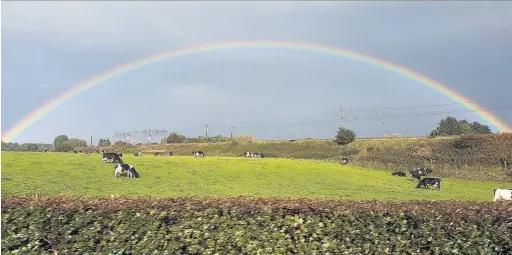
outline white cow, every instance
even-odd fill
[[[498,189],[494,189],[494,197],[493,201],[502,200],[512,200],[512,190],[510,189],[502,189],[496,188]]]

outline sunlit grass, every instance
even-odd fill
[[[416,183],[405,178],[392,177],[389,172],[385,172],[354,168],[338,164],[318,161],[268,158],[260,159],[216,157],[194,158],[190,156],[170,157],[147,155],[140,157],[124,155],[124,162],[135,166],[141,177],[141,179],[113,178],[114,168],[112,164],[101,164],[99,153],[86,156],[82,154],[62,153],[36,153],[2,152],[2,196],[13,195],[19,196],[32,195],[48,196],[59,195],[86,196],[103,196],[118,195],[168,197],[177,196],[212,196],[289,197],[323,197],[360,200],[365,199],[394,200],[406,200],[417,199],[440,200],[449,199],[483,201],[492,200],[493,188],[509,186],[511,183],[483,182],[443,178],[441,191],[415,189]]]

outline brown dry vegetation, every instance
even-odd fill
[[[252,151],[263,152],[269,157],[294,158],[324,160],[338,160],[342,157],[348,157],[353,165],[368,168],[386,170],[406,170],[417,167],[428,167],[434,169],[438,176],[480,180],[512,181],[512,133],[492,135],[471,135],[459,137],[439,138],[421,138],[417,139],[403,138],[389,138],[365,140],[358,140],[346,146],[338,146],[332,141],[320,140],[257,142],[259,141],[235,141],[223,143],[181,144],[167,144],[143,146],[88,148],[82,150],[87,151],[103,150],[130,153],[138,151],[148,152],[163,151],[172,151],[175,156],[183,155],[188,156],[194,150],[202,150],[208,156],[228,156],[239,157],[243,156],[245,151]],[[509,163],[506,170],[503,164],[503,159]]]

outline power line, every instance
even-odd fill
[[[481,101],[465,102],[450,103],[438,104],[420,105],[404,106],[389,107],[371,108],[343,108],[341,116],[344,117],[349,114],[353,112],[378,111],[389,110],[409,109],[422,108],[434,107],[445,106],[453,106],[466,104],[479,104],[482,102],[497,102],[504,101],[508,102],[511,100],[508,98],[502,98],[504,99],[485,100]],[[314,114],[308,114],[301,117],[317,116],[321,115],[322,116],[333,116],[340,113],[341,108],[337,111],[332,110],[327,112],[325,111]],[[255,122],[245,122],[243,126],[249,126],[258,122]],[[484,109],[490,109],[489,107]],[[259,122],[265,122],[263,120]],[[267,120],[270,121],[272,120]]]
[[[315,120],[298,122],[292,123],[288,123],[273,125],[249,126],[242,126],[234,127],[239,129],[256,128],[280,127],[291,126],[302,126],[324,124],[341,122],[339,119],[331,119],[329,120]],[[395,119],[412,117],[417,116],[427,116],[458,112],[475,112],[475,110],[465,109],[460,109],[456,110],[443,111],[421,112],[417,112],[407,113],[392,115],[383,116],[380,118],[381,120],[388,119]],[[343,121],[345,122],[358,121],[362,121],[375,120],[377,119],[373,117],[362,117],[344,118]],[[508,105],[500,107],[492,108],[488,108],[496,111],[501,110],[505,110],[512,109],[512,105]]]
[[[474,102],[463,102],[453,103],[437,104],[423,105],[407,106],[391,107],[371,108],[358,108],[346,109],[349,111],[371,111],[401,109],[405,109],[422,108],[426,107],[447,106],[457,105],[470,104],[479,104],[480,102],[472,101]],[[490,100],[486,100],[487,102],[491,102],[508,101],[511,99],[504,98],[502,99]],[[481,102],[485,102],[486,101],[481,101]]]

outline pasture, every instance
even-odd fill
[[[202,197],[231,197],[236,196],[259,197],[289,197],[293,198],[308,197],[321,197],[345,200],[364,200],[368,199],[387,200],[449,200],[492,201],[494,188],[509,187],[511,183],[501,182],[485,182],[442,178],[441,191],[416,189],[416,182],[411,181],[409,175],[405,178],[394,177],[388,172],[343,166],[337,163],[308,160],[264,158],[264,159],[224,157],[216,157],[194,158],[190,156],[161,156],[145,155],[141,157],[125,154],[122,159],[125,163],[134,165],[140,175],[140,179],[114,178],[114,164],[100,163],[101,155],[94,153],[88,156],[70,153],[42,153],[2,152],[2,196],[29,196],[33,195],[46,196],[64,195],[71,196],[109,196],[114,195],[168,197],[193,196]],[[436,169],[433,169],[432,177],[436,177]]]

